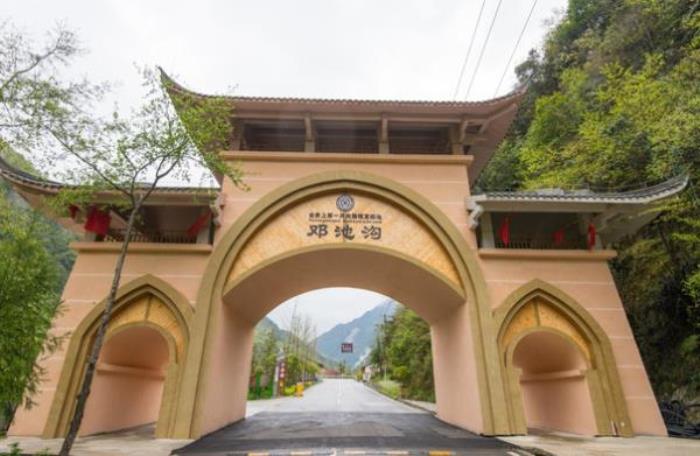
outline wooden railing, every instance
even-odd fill
[[[191,236],[185,231],[158,231],[154,230],[144,231],[138,231],[134,230],[131,234],[131,242],[161,243],[180,244],[193,244],[197,243],[197,236]],[[125,235],[125,230],[115,230],[113,229],[104,237],[103,242],[123,242]]]
[[[584,249],[589,249],[584,239],[567,239],[557,243],[550,239],[517,238],[515,239],[511,239],[507,246],[499,239],[494,240],[496,248],[507,249],[528,249],[551,250]]]

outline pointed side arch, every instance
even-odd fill
[[[536,331],[555,333],[571,342],[586,359],[588,366],[586,377],[589,382],[597,426],[599,435],[633,435],[626,404],[610,340],[604,330],[588,311],[571,297],[558,288],[539,279],[535,279],[525,284],[510,294],[493,313],[506,398],[509,414],[511,431],[515,433],[527,433],[516,372],[511,364],[515,347],[520,340]]]
[[[232,267],[251,238],[268,222],[287,208],[320,194],[341,191],[360,192],[380,198],[414,217],[433,234],[456,268],[457,284],[466,298],[471,323],[477,379],[483,424],[479,431],[485,434],[507,434],[506,408],[501,385],[501,373],[497,365],[497,349],[493,336],[492,318],[487,288],[476,255],[452,221],[439,209],[422,195],[388,178],[357,171],[328,171],[305,177],[286,184],[266,194],[242,214],[216,244],[204,274],[197,299],[196,318],[193,324],[193,340],[188,353],[188,368],[183,381],[183,393],[178,404],[178,427],[174,437],[196,438],[202,433],[203,405],[213,341],[214,322],[221,318],[222,296]]]
[[[159,278],[150,274],[146,274],[125,284],[118,290],[113,311],[113,317],[109,324],[105,341],[126,329],[139,325],[149,327],[159,332],[167,342],[171,359],[167,374],[160,413],[156,429],[156,436],[165,436],[170,434],[174,424],[175,410],[172,406],[176,400],[191,335],[192,308],[187,299],[171,285]],[[43,438],[55,438],[64,436],[67,432],[70,420],[75,404],[75,398],[82,382],[85,364],[106,303],[106,299],[93,307],[71,335],[59,380],[43,434]]]

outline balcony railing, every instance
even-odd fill
[[[161,243],[178,244],[193,244],[197,243],[197,236],[191,236],[185,231],[158,231],[154,230],[140,231],[134,230],[131,234],[131,242]],[[111,229],[107,235],[102,240],[102,242],[123,242],[125,238],[125,230],[117,230]]]
[[[588,249],[585,239],[567,239],[559,242],[555,242],[551,239],[523,238],[518,238],[514,239],[511,239],[507,246],[499,239],[494,240],[496,248],[507,249],[529,249],[552,250],[583,249]]]

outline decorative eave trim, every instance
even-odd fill
[[[472,195],[471,199],[477,203],[486,204],[492,202],[516,202],[520,204],[531,202],[560,202],[578,204],[648,204],[677,194],[687,186],[689,178],[687,175],[679,175],[656,185],[631,191],[622,192],[586,193],[571,191],[559,191],[555,193],[547,193],[542,191],[488,192]]]
[[[565,260],[588,261],[607,261],[617,256],[617,251],[613,250],[546,250],[524,249],[511,249],[479,248],[478,253],[479,257],[483,259],[504,259],[527,260]]]
[[[226,160],[243,162],[252,161],[295,162],[318,162],[341,163],[381,163],[404,164],[430,164],[445,165],[458,164],[468,166],[473,162],[473,157],[468,155],[436,155],[414,154],[373,154],[304,152],[271,152],[227,151],[220,154]]]
[[[605,218],[609,220],[619,213],[632,211],[678,194],[688,185],[689,179],[688,175],[679,175],[656,185],[632,191],[613,193],[583,193],[560,191],[553,193],[538,191],[512,192],[488,192],[469,196],[466,200],[466,207],[469,214],[469,227],[473,230],[478,226],[481,215],[485,212],[538,212],[544,210],[550,212],[591,212],[605,214]],[[504,205],[518,205],[513,207]]]
[[[161,79],[167,85],[168,89],[178,93],[199,98],[209,98],[222,97],[234,103],[254,103],[262,105],[269,104],[282,104],[297,105],[301,108],[311,105],[328,105],[337,106],[340,110],[348,106],[364,106],[378,110],[394,107],[414,107],[418,109],[422,108],[441,107],[469,109],[475,107],[506,105],[513,101],[519,101],[527,91],[527,85],[521,85],[509,93],[502,96],[486,100],[472,101],[437,100],[385,100],[363,99],[325,98],[309,98],[254,96],[236,96],[205,94],[187,88],[177,82],[166,73],[163,69],[159,67]]]
[[[0,157],[0,176],[14,186],[33,193],[48,195],[54,195],[63,189],[71,189],[80,188],[80,186],[61,183],[37,177],[16,168]],[[203,202],[216,200],[218,194],[221,189],[210,187],[185,187],[166,186],[162,187],[158,187],[153,191],[152,196],[159,197],[171,195],[186,196],[190,195],[195,198],[200,198]],[[111,199],[122,196],[115,191],[100,191],[95,195],[98,200]]]
[[[130,242],[128,249],[128,253],[179,254],[199,254],[208,255],[213,251],[213,246],[208,244],[171,244]],[[118,253],[122,244],[119,242],[112,243],[108,242],[94,242],[76,241],[70,243],[69,247],[78,252]]]

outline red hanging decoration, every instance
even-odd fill
[[[505,247],[508,247],[510,243],[510,218],[506,216],[503,220],[499,229],[499,236],[502,243]]]
[[[93,206],[88,212],[84,227],[86,231],[89,231],[103,236],[107,234],[109,229],[111,219],[108,211],[103,211]]]
[[[189,237],[196,237],[199,233],[206,225],[210,216],[210,212],[206,212],[198,217],[192,225],[187,229],[187,233]]]
[[[564,228],[561,228],[553,233],[553,240],[554,246],[559,246],[564,243],[565,237],[565,232]]]
[[[80,208],[77,206],[73,204],[70,204],[68,208],[70,216],[71,219],[75,220],[77,216],[78,212],[80,212]]]
[[[590,222],[588,226],[587,239],[587,244],[589,249],[593,249],[596,243],[596,231],[595,226],[591,223]]]

